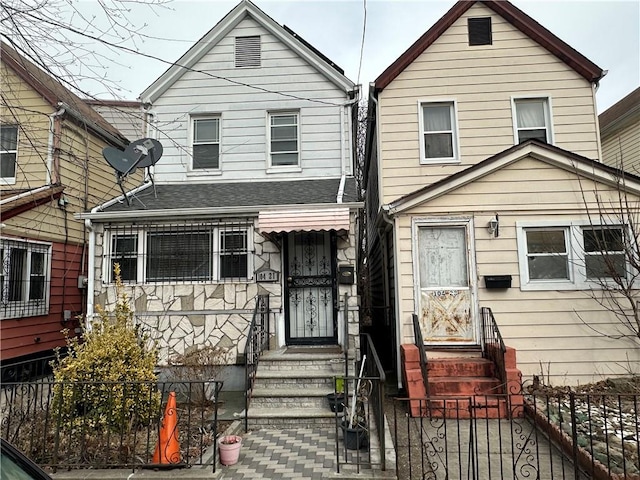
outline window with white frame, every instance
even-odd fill
[[[210,117],[192,118],[192,157],[193,161],[192,166],[193,170],[206,169],[220,169],[220,128],[221,124],[219,115]]]
[[[578,224],[549,226],[519,225],[517,231],[520,262],[521,286],[522,290],[564,290],[594,287],[627,276],[627,266],[624,248],[624,227],[619,225],[598,226]]]
[[[0,124],[0,177],[3,183],[15,183],[16,173],[17,152],[18,130],[18,125],[10,125]]]
[[[299,166],[299,114],[296,112],[279,112],[277,113],[269,113],[269,146],[270,166],[274,167],[287,166]]]
[[[48,299],[50,280],[51,245],[39,243],[2,239],[0,245],[0,258],[2,262],[2,268],[0,274],[0,301],[2,308],[2,318],[11,318],[43,315],[48,313]]]
[[[458,155],[457,153],[458,147],[456,119],[454,102],[430,102],[420,104],[421,152],[422,162],[427,162],[448,161],[457,160]]]
[[[548,143],[552,143],[551,118],[549,104],[549,99],[545,97],[537,98],[513,98],[514,127],[514,132],[516,143],[521,143],[530,139],[536,139]]]
[[[115,262],[121,265],[121,279],[126,282],[148,283],[157,282],[204,282],[246,280],[252,278],[251,235],[251,226],[247,223],[222,222],[213,224],[125,226],[110,228],[111,248],[104,265],[112,270],[106,278],[114,279],[113,272]]]

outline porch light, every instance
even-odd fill
[[[499,235],[499,217],[497,213],[496,213],[495,217],[489,221],[488,225],[487,226],[488,232],[494,237],[498,237]]]

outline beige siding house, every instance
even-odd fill
[[[605,262],[605,254],[593,245],[595,239],[608,238],[622,256],[618,240],[628,232],[623,214],[616,208],[621,192],[637,203],[638,177],[628,177],[621,187],[619,172],[599,162],[601,150],[594,93],[603,71],[509,2],[459,2],[371,84],[366,162],[369,265],[373,322],[380,350],[390,353],[384,360],[400,370],[400,345],[415,343],[411,316],[416,313],[429,357],[473,354],[484,346],[480,309],[489,307],[506,344],[517,350],[517,364],[525,379],[537,375],[552,383],[580,383],[640,368],[640,357],[633,333],[603,298],[613,274],[631,278],[634,272],[618,258],[618,273],[595,267]],[[623,303],[628,314],[634,295]],[[395,347],[387,348],[391,337]]]
[[[600,130],[602,145],[602,158],[605,163],[623,169],[636,175],[640,174],[640,86],[604,112],[599,116]]]

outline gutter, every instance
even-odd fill
[[[56,119],[64,114],[66,110],[65,108],[60,108],[58,110],[49,116],[48,148],[47,153],[46,168],[47,166],[46,177],[46,184],[53,184],[53,178],[52,174],[54,166],[55,139],[55,135]],[[55,180],[58,181],[57,174],[57,169],[56,171]]]
[[[14,196],[8,197],[0,201],[0,206],[4,205],[19,199],[44,191],[50,188],[50,184],[44,186],[36,188],[36,189],[23,192]]]

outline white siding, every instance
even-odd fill
[[[158,183],[184,181],[217,181],[335,176],[342,174],[342,156],[349,158],[349,142],[344,141],[342,153],[340,126],[343,117],[345,132],[342,139],[347,139],[348,115],[341,116],[347,96],[317,70],[282,43],[252,19],[248,17],[210,50],[191,71],[187,72],[166,91],[153,107],[159,132],[158,139],[164,144],[164,155],[155,170],[155,179]],[[300,171],[281,173],[267,173],[267,111],[290,110],[299,111],[300,153]],[[188,171],[191,162],[189,147],[190,114],[216,114],[221,116],[220,174],[204,176],[201,172]],[[258,68],[234,68],[234,36],[260,35],[262,66]],[[261,88],[283,94],[265,92]],[[259,88],[252,88],[241,84],[249,84]]]

